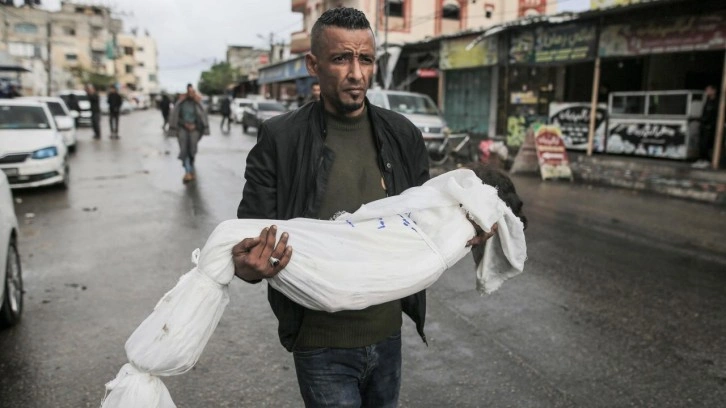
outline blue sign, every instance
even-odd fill
[[[305,58],[303,56],[274,65],[260,68],[259,73],[258,83],[262,84],[278,82],[289,81],[310,76],[305,65]]]

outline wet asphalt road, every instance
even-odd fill
[[[480,297],[474,289],[473,263],[467,258],[444,275],[429,291],[427,329],[429,348],[422,344],[406,318],[401,407],[722,407],[726,395],[726,212],[716,207],[658,197],[517,176],[514,180],[525,202],[529,256],[525,272],[491,296]],[[68,191],[49,189],[15,192],[21,229],[20,244],[27,292],[24,316],[20,326],[0,332],[0,407],[98,407],[104,392],[104,386],[125,362],[123,343],[180,275],[192,268],[190,256],[220,221],[234,217],[242,189],[245,158],[255,139],[236,126],[228,136],[218,131],[218,117],[213,117],[213,135],[202,140],[197,162],[198,182],[184,187],[175,140],[162,136],[158,111],[146,111],[121,117],[121,141],[92,141],[88,129],[80,130],[78,151],[71,160],[72,184]],[[231,303],[194,371],[164,380],[179,407],[301,407],[291,357],[278,343],[274,318],[266,301],[265,285],[249,285],[235,279],[230,288]]]

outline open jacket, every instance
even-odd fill
[[[196,129],[203,135],[210,135],[208,120],[207,116],[202,105],[198,101],[194,101],[195,105],[197,121],[196,122]],[[169,136],[176,136],[180,125],[179,120],[181,104],[186,101],[186,97],[185,97],[176,102],[169,118]]]
[[[307,104],[296,110],[265,121],[258,130],[258,141],[248,155],[245,176],[246,181],[237,214],[238,218],[253,218],[286,220],[299,217],[317,218],[335,155],[325,144],[326,132],[323,103],[319,101]],[[386,188],[387,196],[397,195],[410,187],[421,185],[429,179],[428,157],[421,133],[409,120],[397,113],[374,106],[366,100],[368,114],[378,149],[378,163]],[[268,300],[279,322],[278,332],[281,343],[288,351],[292,351],[302,323],[305,308],[293,302],[273,288],[268,287]],[[402,299],[402,310],[416,322],[417,330],[425,343],[424,329],[426,305],[425,291],[420,292]]]

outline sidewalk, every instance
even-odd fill
[[[690,163],[676,161],[629,157],[596,155],[588,157],[584,153],[568,152],[572,170],[576,181],[584,183],[624,188],[643,191],[714,204],[726,207],[726,170],[708,170],[691,168]]]

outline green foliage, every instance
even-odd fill
[[[211,95],[224,93],[227,86],[236,82],[239,76],[238,72],[226,62],[221,62],[213,65],[209,70],[202,72],[198,87],[199,91],[203,94]]]
[[[105,89],[112,85],[116,82],[113,76],[97,73],[83,67],[74,67],[69,70],[82,84],[89,84],[93,85],[97,89]]]

